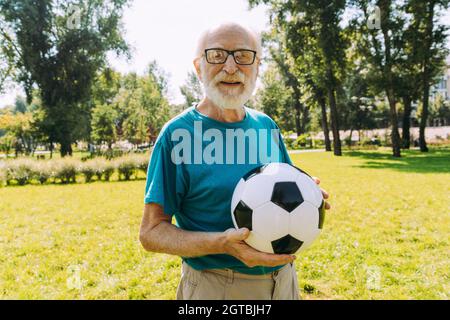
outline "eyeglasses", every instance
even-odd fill
[[[224,64],[227,60],[229,55],[232,55],[236,64],[241,65],[251,65],[254,63],[256,56],[256,51],[252,50],[244,49],[240,49],[231,51],[219,48],[211,48],[205,50],[205,56],[208,63],[213,64]]]

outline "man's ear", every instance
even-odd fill
[[[200,60],[201,59],[197,58],[193,60],[193,63],[196,70],[197,75],[201,82],[202,82],[200,66]]]

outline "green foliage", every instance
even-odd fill
[[[38,180],[41,184],[45,184],[50,178],[54,176],[51,163],[47,161],[36,161],[38,162],[34,162],[31,166],[32,170],[32,179]]]
[[[53,163],[54,177],[55,178],[60,179],[61,182],[65,184],[70,183],[76,183],[76,176],[78,171],[79,173],[79,168],[80,164],[77,160],[69,158],[63,158],[58,160]]]
[[[75,140],[88,137],[89,127],[89,105],[85,103],[90,99],[91,87],[98,71],[106,65],[106,54],[111,51],[118,53],[126,53],[128,48],[122,36],[121,21],[124,6],[128,3],[128,0],[116,0],[98,1],[94,0],[74,1],[29,0],[25,1],[9,0],[0,0],[0,21],[2,30],[7,28],[13,33],[7,42],[16,49],[18,75],[17,80],[23,84],[27,96],[27,100],[31,102],[31,91],[34,86],[38,86],[47,122],[41,124],[41,130],[51,142],[60,142],[62,156],[72,153],[71,145]],[[68,10],[71,5],[76,5],[82,10],[79,23],[74,24],[73,13]]]
[[[83,174],[85,178],[85,182],[88,183],[92,181],[92,179],[96,173],[96,169],[94,165],[92,159],[91,161],[87,161],[82,163],[80,166],[80,173],[82,173]]]
[[[7,180],[7,175],[6,168],[5,170],[6,164],[3,162],[5,161],[0,161],[0,188],[4,186],[6,184]]]
[[[119,180],[126,180],[126,181],[130,180],[132,175],[135,174],[136,170],[136,163],[134,158],[126,157],[122,157],[115,160],[116,162],[117,167],[119,175]]]
[[[288,88],[280,74],[278,69],[275,64],[271,63],[262,77],[262,88],[259,89],[256,94],[257,98],[257,109],[259,109],[269,116],[284,130],[292,131],[296,129],[295,124],[295,120],[292,116],[293,108],[292,89]]]
[[[14,147],[17,154],[23,152],[27,155],[31,153],[36,148],[39,138],[39,133],[38,135],[34,120],[35,113],[31,112],[20,113],[22,112],[13,113],[8,111],[0,115],[0,130],[5,131],[4,135],[0,137],[0,146],[1,150],[8,153]]]
[[[169,120],[171,113],[168,102],[164,95],[166,88],[166,81],[164,72],[153,62],[148,66],[147,73],[143,76],[139,76],[133,73],[126,75],[122,81],[122,86],[114,100],[121,117],[118,120],[118,125],[121,127],[122,137],[134,144],[140,144],[154,142],[162,126]]]
[[[77,176],[84,176],[83,182],[87,183],[92,182],[94,177],[99,181],[103,180],[110,181],[116,172],[119,179],[130,180],[134,174],[135,179],[146,176],[149,156],[146,152],[142,154],[128,154],[116,159],[109,160],[101,157],[85,160],[86,161],[72,158],[63,158],[48,160],[33,160],[29,158],[22,158],[0,161],[0,184],[5,183],[9,185],[17,184],[22,185],[33,183],[47,184],[51,178],[54,184],[60,182],[61,184],[77,183]]]
[[[203,95],[203,91],[202,86],[195,72],[191,71],[188,74],[187,79],[184,85],[180,87],[181,94],[184,96],[185,100],[184,108],[186,108],[191,107],[194,103],[198,102],[202,99]]]
[[[109,161],[105,161],[103,164],[103,173],[105,181],[110,181],[111,179],[111,177],[116,169],[116,165],[115,162]]]
[[[118,118],[118,113],[112,105],[102,105],[97,106],[93,109],[91,122],[92,130],[91,136],[94,141],[99,144],[103,143],[107,143],[110,149],[113,142],[117,140],[117,131],[116,122]]]
[[[28,183],[32,177],[32,162],[30,159],[23,158],[13,161],[8,161],[5,168],[6,170],[6,177],[8,185],[11,180],[16,180],[18,184],[22,186]]]

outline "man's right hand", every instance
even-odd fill
[[[250,231],[246,228],[242,228],[237,230],[233,228],[224,231],[225,238],[224,249],[225,253],[233,256],[241,261],[249,267],[261,266],[272,267],[278,266],[293,262],[295,259],[295,255],[283,254],[273,254],[261,252],[247,245],[244,241],[250,235]]]

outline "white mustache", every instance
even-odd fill
[[[214,83],[216,84],[220,82],[240,82],[245,84],[245,76],[242,72],[238,70],[235,74],[231,76],[222,71],[214,77]]]

